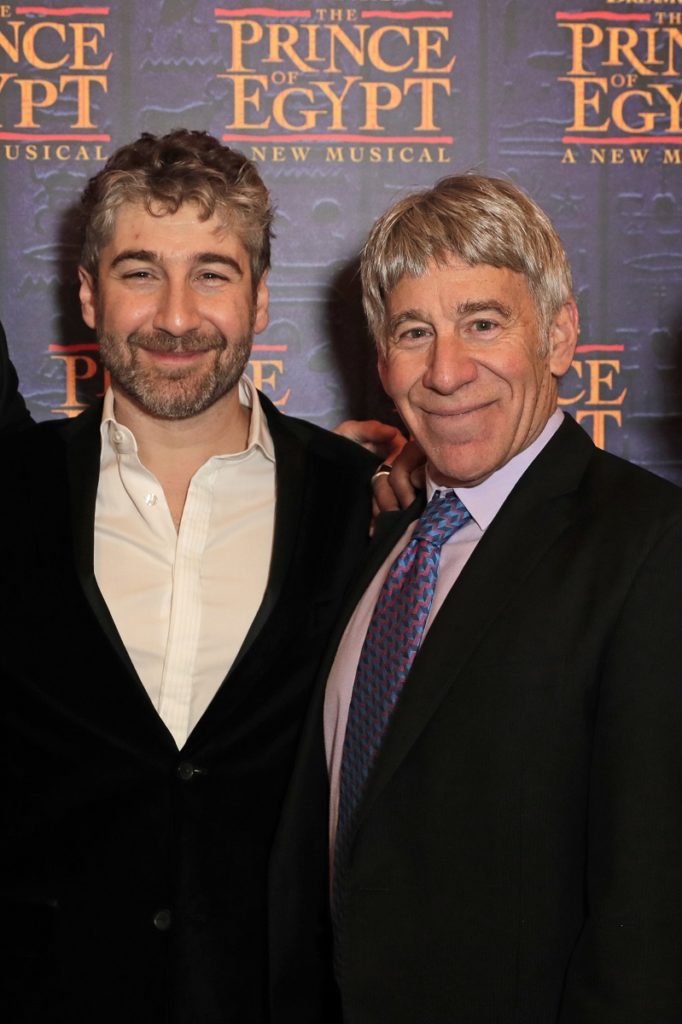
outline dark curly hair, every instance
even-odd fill
[[[177,129],[161,137],[144,132],[139,139],[117,150],[99,173],[89,180],[81,199],[84,227],[84,240],[81,258],[82,265],[96,281],[101,250],[112,237],[117,209],[125,203],[139,203],[155,217],[175,212],[185,203],[194,203],[199,208],[201,219],[209,219],[216,211],[236,232],[249,255],[254,290],[269,267],[273,212],[268,192],[253,162],[240,153],[225,146],[206,132]]]

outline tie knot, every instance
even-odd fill
[[[467,522],[470,518],[470,514],[453,489],[446,491],[435,491],[422,514],[412,535],[412,540],[426,540],[440,547],[451,537],[453,533]]]

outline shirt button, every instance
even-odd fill
[[[125,437],[123,432],[116,430],[113,435],[113,439],[116,444],[120,444],[124,441]]]
[[[157,911],[153,918],[153,923],[156,929],[162,932],[168,931],[171,926],[171,913],[169,909],[164,908]]]
[[[194,765],[189,762],[181,762],[177,768],[177,775],[180,780],[187,782],[191,780],[200,774],[200,770],[195,767]]]

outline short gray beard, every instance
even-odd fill
[[[178,337],[159,332],[148,333],[134,332],[126,339],[128,359],[123,358],[117,342],[110,334],[99,337],[101,359],[116,386],[126,393],[143,411],[157,418],[173,420],[186,419],[198,415],[225,395],[237,384],[247,365],[251,351],[252,337],[241,337],[231,343],[221,334],[203,335],[192,333]],[[166,373],[161,382],[158,374],[140,367],[136,352],[140,347],[161,352],[215,350],[215,358],[212,366],[201,374],[195,369],[182,367]],[[230,360],[220,363],[220,355],[229,348]]]

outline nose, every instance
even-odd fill
[[[165,332],[173,336],[181,336],[200,327],[201,320],[197,304],[197,297],[187,281],[174,281],[168,280],[159,294],[153,322],[154,328]]]
[[[452,394],[464,385],[475,381],[477,374],[477,365],[466,345],[454,331],[446,336],[438,335],[430,348],[427,364],[423,376],[423,386],[442,394]]]

